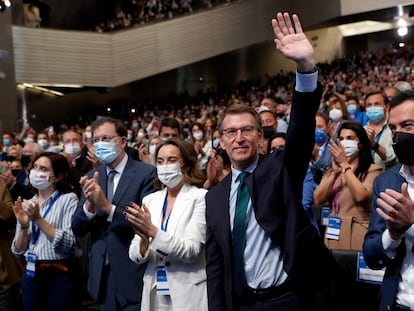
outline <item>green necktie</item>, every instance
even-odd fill
[[[247,186],[245,183],[245,178],[250,174],[247,172],[242,172],[239,176],[239,185],[237,191],[237,198],[234,218],[233,231],[232,235],[233,239],[233,286],[239,295],[242,295],[247,286],[247,284],[244,266],[244,253],[246,242],[246,212],[249,200],[249,194]]]

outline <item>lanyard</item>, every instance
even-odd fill
[[[166,214],[168,203],[168,195],[166,195],[166,196],[163,207],[162,218],[161,225],[161,229],[166,232],[167,231],[168,223],[170,218],[171,212],[170,213],[168,216],[168,217],[164,223],[164,219]]]
[[[378,144],[380,140],[383,133],[384,127],[383,127],[377,135],[375,141],[376,139],[376,141]]]
[[[60,191],[59,193],[58,191],[57,193],[50,202],[48,206],[42,217],[44,220],[49,213],[52,207],[57,200],[61,195]],[[32,241],[33,245],[35,245],[39,237],[40,233],[40,228],[34,225],[36,224],[32,221],[32,228],[33,236]]]

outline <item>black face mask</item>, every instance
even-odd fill
[[[17,176],[17,174],[22,170],[16,169],[12,169],[14,170],[11,170],[12,175],[15,177]]]
[[[264,138],[270,138],[274,133],[273,126],[263,126],[262,129],[264,134]]]
[[[396,132],[393,138],[393,148],[400,163],[411,166],[412,165],[414,165],[414,134],[402,132]]]
[[[5,159],[5,161],[11,162],[15,160],[16,158],[16,157],[11,155],[7,155]]]
[[[26,155],[24,153],[21,157],[21,163],[24,168],[28,167],[29,163],[30,165],[31,159],[30,155]]]

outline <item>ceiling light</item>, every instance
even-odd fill
[[[64,94],[60,92],[56,91],[46,88],[38,86],[28,83],[24,83],[21,85],[25,88],[28,88],[34,90],[44,93],[53,95],[58,96],[64,96]]]
[[[399,27],[397,31],[398,35],[401,37],[405,36],[405,34],[406,36],[408,32],[408,28],[406,27]]]
[[[81,88],[85,87],[83,85],[71,84],[55,84],[43,83],[37,84],[37,83],[33,85],[47,87],[65,88]]]
[[[397,24],[399,27],[406,27],[407,25],[407,23],[405,19],[401,18],[399,18]]]
[[[2,13],[6,11],[11,5],[11,2],[8,0],[0,0],[0,13]]]

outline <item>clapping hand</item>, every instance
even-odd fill
[[[14,206],[13,207],[13,211],[17,220],[20,224],[22,227],[26,227],[26,229],[29,225],[30,220],[29,216],[25,210],[25,209],[23,206],[23,202],[21,198],[19,197],[15,202]]]
[[[129,206],[126,207],[126,212],[124,213],[125,217],[132,225],[136,234],[137,234],[144,240],[149,240],[150,237],[155,237],[158,228],[152,224],[150,211],[148,209],[145,205],[140,206],[133,202],[131,202]]]
[[[99,173],[95,172],[92,178],[88,178],[87,176],[82,176],[80,180],[81,185],[86,199],[86,207],[90,213],[95,213],[95,206],[101,210],[106,214],[110,214],[112,207],[112,203],[108,201],[101,187],[98,182],[99,177]]]
[[[347,162],[347,160],[345,154],[345,149],[341,143],[339,141],[338,143],[331,139],[330,143],[328,146],[329,150],[331,153],[333,157],[332,166],[335,172],[338,173],[341,171],[341,164],[343,164]]]
[[[401,193],[391,189],[387,189],[383,192],[381,192],[377,201],[378,205],[382,208],[377,208],[376,212],[386,221],[388,229],[392,239],[396,240],[400,238],[403,233],[414,223],[414,204],[410,197],[407,189],[408,187],[407,183],[403,183],[401,187]]]

